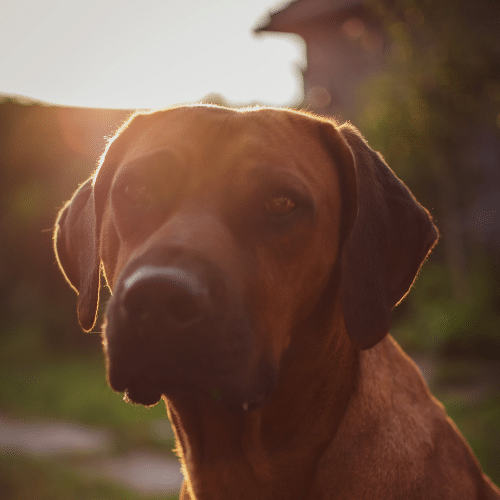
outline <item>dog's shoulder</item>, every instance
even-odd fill
[[[360,352],[360,366],[358,383],[349,403],[345,416],[333,439],[320,460],[317,471],[315,493],[309,499],[328,498],[327,491],[335,491],[339,498],[389,498],[454,498],[489,498],[487,484],[475,458],[458,430],[446,414],[444,408],[431,394],[419,369],[390,336],[371,349]]]

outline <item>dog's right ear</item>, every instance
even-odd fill
[[[54,248],[60,268],[69,283],[78,295],[77,312],[80,325],[86,331],[90,331],[95,324],[99,299],[100,277],[100,262],[97,245],[93,184],[93,178],[89,178],[75,193],[70,201],[63,207],[58,216],[55,227],[54,236]]]
[[[340,292],[346,329],[354,345],[361,349],[367,349],[375,345],[388,333],[391,321],[391,311],[407,294],[415,279],[422,264],[437,241],[438,232],[427,210],[419,204],[410,191],[388,166],[380,155],[370,148],[357,129],[349,125],[342,125],[338,130],[351,150],[354,161],[342,166],[355,169],[357,185],[357,195],[353,197],[357,206],[357,214],[342,251]],[[352,205],[352,200],[346,200],[348,205]]]

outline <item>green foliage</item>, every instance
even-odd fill
[[[500,345],[500,317],[490,298],[496,293],[497,278],[486,272],[484,263],[476,263],[469,282],[469,292],[463,300],[457,301],[454,297],[448,268],[433,261],[425,264],[408,298],[401,306],[401,311],[395,310],[395,320],[391,331],[404,348],[414,353],[425,354],[435,354],[444,356],[479,357],[483,359],[498,359]]]
[[[496,391],[496,394],[489,394],[476,401],[467,399],[475,397],[469,393],[459,393],[443,395],[439,395],[443,402],[449,415],[467,438],[467,440],[481,464],[483,470],[496,484],[500,484],[500,456],[497,452],[500,448],[500,429],[498,425],[500,418],[500,397]]]
[[[435,394],[444,405],[447,412],[464,435],[478,459],[484,471],[497,485],[500,481],[500,456],[497,452],[500,448],[500,429],[498,425],[500,418],[500,396],[497,383],[500,376],[500,368],[497,362],[473,361],[466,359],[454,360],[442,360],[433,384]]]
[[[58,211],[75,190],[92,172],[105,143],[104,135],[115,129],[120,117],[125,117],[126,111],[75,110],[31,104],[23,105],[13,100],[6,99],[0,102],[0,189],[0,233],[2,237],[0,253],[0,312],[3,322],[0,338],[2,345],[11,341],[8,337],[30,333],[39,332],[39,349],[81,349],[88,345],[81,334],[74,314],[75,298],[58,270],[52,247],[52,230]],[[85,120],[86,136],[69,118]],[[102,131],[102,136],[95,139],[93,134]]]
[[[5,98],[0,104],[0,231],[3,239],[0,248],[0,314],[3,320],[0,335],[0,414],[23,420],[53,420],[107,428],[116,439],[108,453],[119,454],[137,448],[155,448],[168,455],[174,446],[172,434],[165,430],[169,426],[164,403],[149,409],[126,403],[107,386],[100,337],[95,334],[83,335],[76,318],[76,297],[58,270],[52,247],[52,229],[59,209],[75,190],[92,172],[105,143],[104,135],[109,135],[129,112],[121,111],[82,110],[21,104]],[[27,459],[0,449],[0,496],[3,500],[48,499],[132,499],[140,496],[118,486],[83,475],[72,457],[66,456],[62,459]]]
[[[383,152],[385,159],[403,181],[408,184],[418,200],[429,209],[441,233],[440,241],[400,313],[396,326],[403,340],[409,347],[433,353],[460,352],[496,358],[500,357],[500,308],[496,297],[499,275],[494,271],[495,253],[489,256],[478,232],[465,217],[471,210],[486,182],[484,165],[487,160],[479,145],[484,137],[490,137],[490,145],[500,144],[500,25],[489,22],[500,15],[500,6],[497,2],[457,0],[446,2],[403,0],[373,0],[368,3],[381,20],[386,34],[387,63],[385,69],[368,82],[364,90],[366,105],[359,124],[373,147]],[[409,332],[418,332],[418,338]]]
[[[465,0],[442,2],[403,0],[388,2],[374,0],[371,4],[383,21],[388,37],[388,53],[387,70],[366,85],[365,95],[367,104],[361,120],[362,128],[376,147],[383,151],[389,162],[418,195],[424,204],[433,208],[440,216],[439,197],[453,209],[467,206],[473,194],[473,185],[478,175],[478,165],[471,165],[470,147],[483,128],[495,130],[500,140],[500,39],[497,33],[483,25],[481,8],[488,9],[488,0],[480,0],[473,5]],[[490,15],[495,15],[494,4]],[[496,6],[496,16],[500,9]]]

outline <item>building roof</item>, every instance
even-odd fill
[[[267,22],[255,29],[255,32],[291,32],[299,26],[316,18],[337,13],[363,4],[362,0],[295,0],[290,3],[282,5],[279,10],[271,14]]]

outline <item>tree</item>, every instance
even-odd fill
[[[441,252],[450,272],[456,299],[467,300],[468,283],[466,276],[468,258],[474,245],[474,237],[463,223],[462,216],[474,201],[484,180],[483,158],[477,152],[477,138],[482,135],[491,133],[500,144],[500,23],[494,24],[500,15],[500,3],[487,0],[451,0],[443,3],[430,0],[370,0],[369,5],[382,20],[387,34],[387,69],[367,85],[367,106],[361,120],[370,142],[383,151],[390,165],[394,165],[397,172],[412,188],[418,199],[432,211],[442,231]]]

